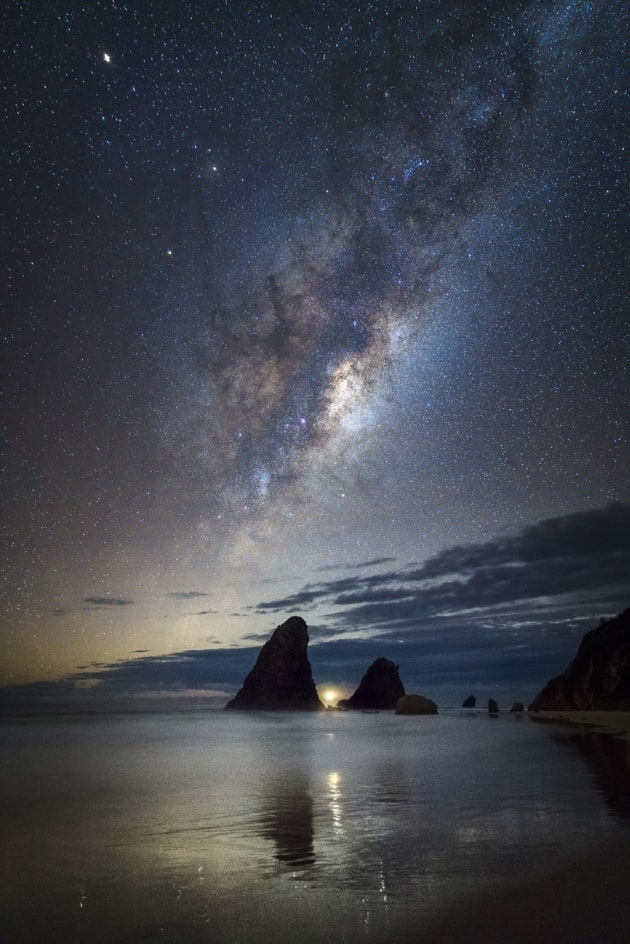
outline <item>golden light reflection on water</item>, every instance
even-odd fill
[[[331,813],[333,828],[333,832],[336,838],[343,838],[344,832],[342,818],[342,803],[341,778],[338,772],[330,772],[327,777],[328,793],[328,807]]]

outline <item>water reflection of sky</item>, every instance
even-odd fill
[[[255,719],[220,716],[203,719],[153,718],[58,725],[3,728],[5,755],[12,758],[2,783],[0,798],[8,815],[0,839],[12,865],[5,879],[6,899],[12,903],[7,929],[33,929],[15,940],[129,941],[159,939],[160,927],[176,941],[211,932],[212,943],[238,939],[248,943],[292,937],[306,941],[326,940],[332,926],[349,940],[379,941],[395,927],[448,912],[462,898],[532,876],[614,841],[628,841],[628,746],[614,739],[501,720],[448,718],[396,719],[393,715]],[[60,928],[58,939],[50,934],[50,925]]]

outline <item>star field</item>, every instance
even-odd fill
[[[285,3],[49,4],[14,0],[4,11],[2,242],[3,260],[3,685],[55,680],[140,659],[210,649],[220,658],[269,630],[269,598],[310,607],[301,594],[324,568],[342,569],[370,562],[406,586],[409,568],[459,546],[492,547],[501,536],[523,534],[543,520],[569,523],[630,501],[628,466],[627,14],[621,2],[451,2]],[[323,653],[386,631],[380,617],[357,605],[355,623],[328,592],[306,617],[320,632]],[[567,596],[561,616],[575,623],[609,613],[629,588],[617,574],[613,596],[594,587],[588,601]],[[537,610],[524,645],[534,652],[561,618],[554,602],[553,616]],[[470,639],[485,640],[489,614],[467,623]],[[404,636],[410,650],[428,636],[415,609],[417,633]],[[207,685],[232,685],[218,667]]]

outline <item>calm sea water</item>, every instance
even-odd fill
[[[3,764],[0,776],[0,940],[12,944],[50,942],[196,942],[244,944],[275,942],[507,942],[627,942],[630,938],[630,760],[626,743],[614,737],[508,717],[495,720],[456,713],[421,718],[345,713],[277,716],[207,713],[2,721],[0,735]]]

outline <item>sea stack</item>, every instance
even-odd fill
[[[362,710],[384,710],[395,709],[399,698],[405,695],[404,687],[400,679],[397,666],[389,659],[381,657],[375,660],[362,678],[358,688],[350,698],[339,701],[339,707]]]
[[[588,710],[611,710],[630,711],[630,607],[612,619],[602,620],[598,627],[588,632],[584,637],[573,660],[562,674],[549,681],[529,706],[529,711]]]
[[[316,711],[325,709],[318,697],[307,652],[309,638],[307,624],[301,617],[293,616],[276,628],[271,637],[260,650],[256,663],[245,679],[243,685],[235,697],[225,705],[226,710],[255,710]]]

